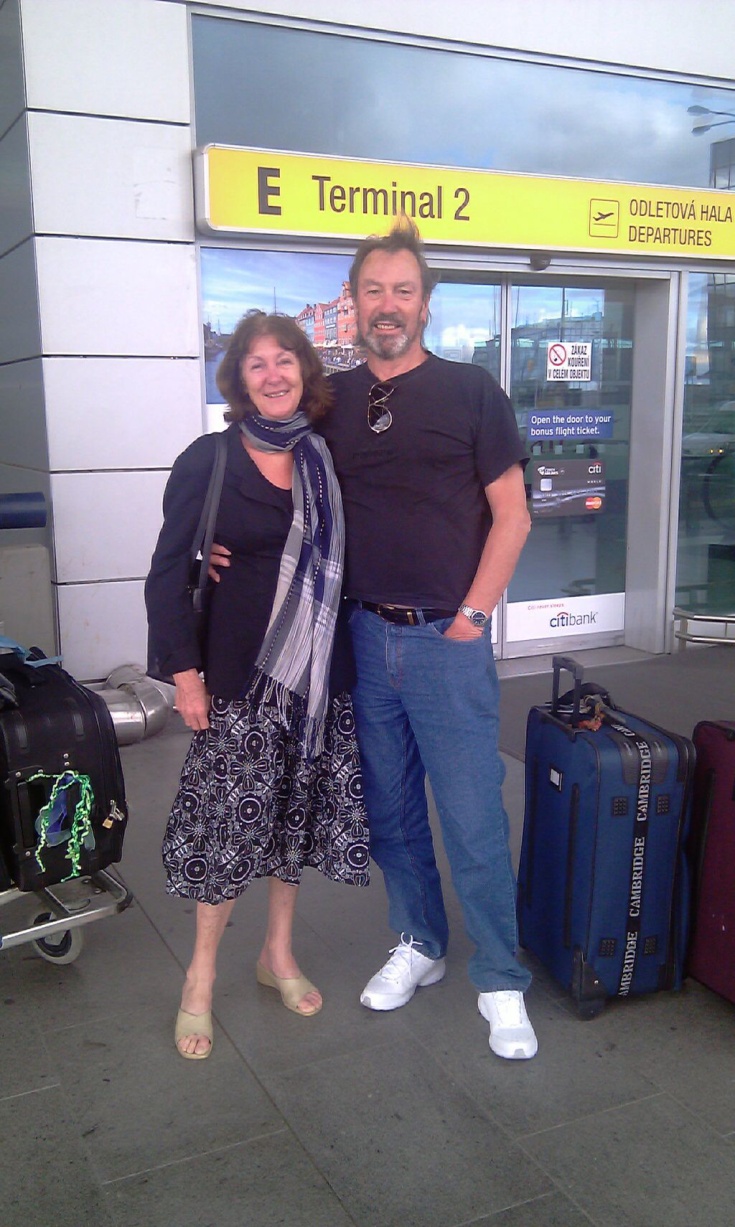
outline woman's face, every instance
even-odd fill
[[[241,376],[248,395],[255,408],[262,416],[277,420],[289,419],[295,414],[303,393],[303,380],[299,360],[294,352],[283,348],[274,337],[266,335],[256,339],[241,362]]]

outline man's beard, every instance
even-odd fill
[[[372,324],[364,335],[361,330],[356,340],[376,356],[385,359],[398,358],[404,354],[410,346],[414,338],[409,334],[406,324],[400,318],[392,317],[380,317],[374,322],[388,322],[399,325],[401,332],[384,335]]]
[[[410,336],[404,331],[400,333],[383,336],[379,333],[372,332],[362,339],[365,347],[378,357],[387,359],[400,357],[408,348],[410,344]]]

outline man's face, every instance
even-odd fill
[[[384,362],[400,361],[403,367],[408,360],[422,356],[421,338],[428,311],[428,299],[423,296],[420,268],[413,254],[408,251],[387,252],[376,250],[368,255],[359,271],[356,304],[358,332],[368,349]]]

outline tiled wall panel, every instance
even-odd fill
[[[44,358],[43,365],[50,464],[53,470],[118,469],[169,468],[178,453],[202,432],[202,396],[200,363],[196,359],[78,358]]]
[[[81,681],[104,680],[116,666],[127,663],[145,665],[146,641],[146,622],[142,580],[135,581],[61,586],[58,590],[58,605],[61,630],[61,648],[64,666]]]
[[[190,114],[187,6],[155,0],[62,0],[22,0],[22,5],[28,108],[188,123]]]
[[[31,236],[33,227],[27,130],[25,117],[20,117],[5,133],[0,142],[0,256]]]
[[[0,495],[27,494],[38,494],[42,496],[46,517],[46,525],[42,527],[0,529],[0,547],[5,546],[44,545],[50,549],[52,542],[50,480],[47,472],[27,468],[20,466],[4,464],[0,457]],[[0,604],[3,596],[0,592]],[[51,563],[53,571],[53,557]]]
[[[48,655],[56,655],[56,630],[55,595],[51,582],[49,550],[43,545],[11,545],[0,545],[0,632],[27,647],[38,646]]]
[[[22,112],[25,105],[19,0],[6,0],[0,6],[0,132],[6,132]]]
[[[36,233],[47,234],[192,241],[194,237],[190,131],[188,127],[33,112],[28,117]]]
[[[57,579],[60,584],[89,581],[146,577],[162,520],[161,503],[167,472],[152,472],[51,474],[51,488],[53,505]]]
[[[194,245],[42,237],[37,240],[38,280],[44,354],[53,355],[199,356],[200,349],[197,302],[196,259]]]
[[[48,450],[46,437],[42,362],[39,357],[25,361],[0,366],[0,439],[2,443],[0,453],[3,463],[9,466],[24,466],[46,472],[48,468]]]
[[[0,259],[0,363],[17,361],[39,356],[41,348],[40,330],[36,287],[36,268],[34,260],[34,244],[32,240],[28,240]]]

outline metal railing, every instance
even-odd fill
[[[674,607],[673,616],[678,625],[673,632],[679,643],[680,651],[688,643],[709,644],[713,645],[728,644],[735,646],[735,613],[715,614],[702,611],[695,611]],[[722,634],[714,633],[708,628],[717,625],[724,627]],[[703,629],[696,629],[697,624],[704,624]],[[690,629],[690,623],[695,623],[695,629]]]

